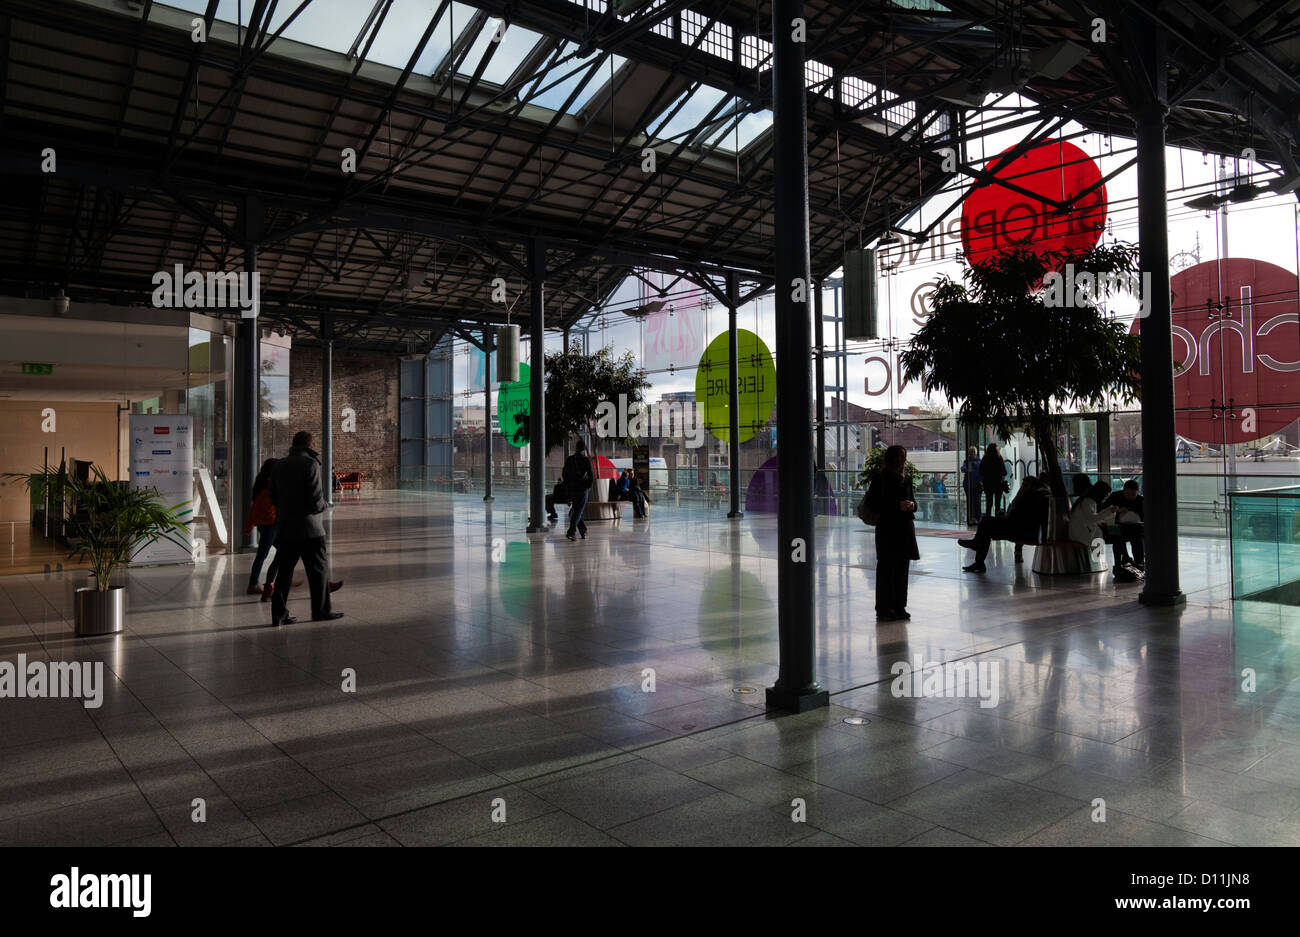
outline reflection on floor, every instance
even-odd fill
[[[1098,576],[1050,581],[1013,564],[1006,544],[993,552],[987,577],[960,573],[969,558],[949,537],[925,537],[912,580],[911,622],[877,627],[872,610],[873,537],[855,518],[819,519],[818,646],[820,680],[833,692],[831,708],[799,716],[767,717],[761,691],[776,677],[774,517],[752,515],[732,525],[720,513],[656,508],[650,521],[592,525],[586,542],[523,533],[522,499],[507,494],[486,514],[478,497],[383,493],[333,510],[333,575],[347,580],[334,605],[348,617],[330,625],[307,622],[305,593],[292,600],[305,622],[272,631],[268,606],[245,594],[250,556],[215,556],[197,570],[158,567],[129,575],[129,630],[119,637],[76,642],[66,619],[79,574],[0,578],[0,659],[102,661],[108,681],[100,708],[87,710],[80,700],[0,699],[0,843],[279,844],[992,844],[1300,844],[1300,690],[1295,609],[1228,602],[1226,542],[1186,538],[1181,547],[1186,609],[1148,609],[1134,601],[1138,588]],[[975,693],[894,678],[902,662],[932,674],[944,664],[971,662]],[[194,798],[204,799],[206,822],[195,822]]]
[[[0,576],[23,573],[59,572],[64,570],[89,569],[88,561],[70,558],[69,550],[23,521],[0,522]]]

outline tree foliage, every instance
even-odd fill
[[[1110,396],[1125,404],[1139,394],[1139,339],[1106,312],[1104,305],[1110,294],[1133,289],[1137,282],[1137,247],[1123,242],[1079,252],[1040,255],[1016,250],[976,264],[963,263],[963,283],[942,276],[931,300],[931,314],[900,359],[906,379],[920,381],[926,392],[942,394],[950,405],[961,400],[958,417],[967,424],[991,425],[1003,438],[1023,429],[1040,445],[1054,492],[1065,495],[1055,444],[1060,425],[1056,405],[1093,409],[1108,406]],[[1090,273],[1093,287],[1080,289],[1065,276],[1068,299],[1062,304],[1057,273]]]
[[[625,395],[629,409],[643,401],[643,391],[650,386],[637,367],[635,356],[630,350],[615,358],[612,346],[607,346],[593,354],[587,355],[575,350],[548,353],[545,357],[545,410],[546,448],[548,452],[585,430],[590,434],[600,402],[607,399],[617,405],[620,395]],[[530,414],[519,416],[516,440],[530,440]]]

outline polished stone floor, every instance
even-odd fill
[[[1049,580],[1011,564],[1010,547],[995,548],[986,577],[961,573],[967,555],[949,531],[927,530],[911,580],[911,622],[876,626],[872,600],[874,553],[870,531],[853,518],[819,519],[817,667],[833,705],[805,715],[766,716],[762,692],[777,676],[775,518],[655,507],[650,521],[593,524],[586,542],[525,533],[520,495],[501,496],[487,515],[479,497],[384,492],[334,508],[331,522],[333,573],[347,582],[334,601],[344,620],[310,624],[304,586],[291,603],[304,622],[271,630],[268,605],[245,593],[249,556],[214,556],[196,569],[140,569],[129,574],[127,631],[112,638],[74,640],[67,617],[80,573],[0,576],[0,660],[102,661],[108,682],[97,710],[72,699],[0,699],[0,844],[650,845],[1300,845],[1300,610],[1228,600],[1227,542],[1186,537],[1180,546],[1186,608],[1153,610],[1136,602],[1138,587],[1099,576]],[[892,668],[903,661],[936,674],[944,664],[975,663],[998,697],[909,684],[896,694]]]

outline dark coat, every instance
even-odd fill
[[[1007,474],[1006,466],[1003,458],[996,458],[986,455],[980,461],[979,470],[983,491],[988,492],[1001,492],[1005,489],[1003,484]]]
[[[1009,505],[1006,519],[1011,540],[1021,543],[1037,543],[1045,534],[1050,502],[1049,492],[1041,488],[1018,492]]]
[[[879,512],[880,519],[875,528],[876,547],[878,552],[887,551],[896,559],[920,560],[920,555],[915,534],[914,511],[901,511],[899,504],[903,501],[915,501],[913,485],[901,474],[885,467],[869,488],[867,496],[869,505]]]
[[[561,478],[570,497],[590,490],[594,481],[594,475],[590,460],[585,453],[574,453],[567,458],[563,467]]]
[[[277,539],[294,541],[325,538],[323,516],[327,506],[321,465],[317,453],[312,449],[294,447],[286,458],[279,460],[273,468],[270,485],[270,494],[277,513]]]

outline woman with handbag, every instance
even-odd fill
[[[254,481],[252,492],[253,498],[243,525],[244,534],[251,534],[255,527],[258,535],[257,551],[253,563],[247,590],[248,594],[260,594],[263,601],[269,601],[273,590],[279,559],[278,550],[268,569],[264,587],[258,584],[259,576],[264,563],[275,541],[276,527],[276,509],[271,500],[269,486],[271,472],[276,462],[273,458],[264,462]]]

